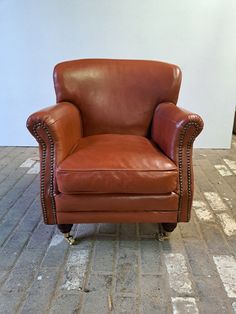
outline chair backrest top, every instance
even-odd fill
[[[57,102],[67,101],[76,105],[79,109],[81,113],[83,124],[83,130],[84,136],[105,133],[132,134],[147,136],[152,119],[154,111],[157,105],[163,102],[172,102],[176,104],[178,97],[181,81],[181,72],[178,66],[158,61],[136,60],[98,59],[84,59],[80,60],[68,61],[57,64],[54,70],[54,84],[57,98]]]

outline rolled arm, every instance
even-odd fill
[[[194,140],[199,135],[203,128],[203,121],[201,117],[178,107],[172,103],[161,103],[157,108],[154,114],[151,136],[153,140],[170,159],[173,160],[178,167],[179,173],[179,183],[177,192],[179,195],[179,204],[178,221],[188,221],[190,218],[190,212],[192,204],[194,184],[193,183],[192,150]]]
[[[82,135],[82,124],[79,110],[73,104],[66,102],[62,102],[52,106],[41,110],[31,115],[27,121],[27,127],[39,144],[40,160],[40,170],[41,200],[44,222],[48,224],[57,224],[55,205],[54,196],[57,191],[55,180],[55,166],[68,156],[70,153],[77,145],[79,139]]]
[[[49,146],[50,143],[47,138],[49,134],[52,139],[55,146],[56,160],[57,164],[61,162],[77,144],[78,140],[82,135],[82,125],[81,120],[80,113],[76,106],[70,103],[66,102],[62,102],[53,106],[45,108],[33,114],[28,118],[27,123],[27,127],[31,133],[41,146],[42,142],[39,135],[40,134],[45,133],[43,137],[46,136],[45,140],[45,144]]]
[[[200,116],[178,107],[174,104],[170,103],[161,103],[157,108],[154,114],[152,129],[152,138],[157,145],[165,152],[165,154],[177,164],[179,157],[179,149],[184,146],[192,144],[196,137],[199,135],[203,128],[203,122]]]

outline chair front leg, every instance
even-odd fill
[[[163,226],[164,231],[169,232],[170,232],[174,231],[175,227],[176,229],[177,223],[162,223],[162,228]]]
[[[72,228],[73,224],[57,224],[58,228],[63,234],[65,238],[69,243],[71,245],[75,244],[75,240],[71,234],[70,233],[70,232]]]

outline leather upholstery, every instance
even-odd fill
[[[145,217],[146,212],[156,211],[169,212],[173,211],[177,212],[178,208],[178,203],[179,199],[178,194],[172,192],[172,193],[160,195],[152,195],[148,194],[144,195],[130,194],[90,194],[70,195],[61,193],[56,196],[57,213],[68,212],[66,213],[75,212],[74,213],[78,211],[78,202],[80,205],[80,212],[90,212],[92,208],[94,212],[142,212]]]
[[[81,60],[64,62],[56,66],[54,72],[54,81],[57,98],[57,102],[69,101],[77,106],[82,114],[83,124],[84,136],[107,133],[116,134],[130,134],[146,136],[150,126],[155,108],[159,103],[167,101],[175,103],[177,102],[181,79],[181,74],[180,69],[176,66],[165,63],[153,61],[121,60],[115,60],[89,59],[87,60]]]
[[[153,120],[152,133],[152,138],[168,157],[173,160],[179,169],[179,212],[178,221],[188,221],[190,218],[190,211],[192,204],[194,189],[193,179],[194,180],[192,164],[192,146],[195,139],[203,129],[203,120],[196,114],[191,113],[188,111],[177,107],[171,103],[162,103],[156,109]]]
[[[185,131],[184,138],[184,144],[186,145],[194,134],[195,137],[200,133],[203,128],[203,122],[199,115],[190,112],[184,109],[180,108],[171,103],[168,102],[159,104],[156,109],[154,114],[152,128],[152,138],[159,146],[167,156],[171,159],[177,164],[178,162],[178,158],[180,134]]]
[[[30,116],[27,121],[27,126],[31,132],[35,137],[34,128],[39,130],[43,125],[47,127],[52,137],[56,152],[56,164],[60,163],[68,154],[72,152],[77,145],[79,139],[82,135],[82,125],[80,113],[78,109],[73,105],[67,102],[63,102],[56,105],[46,108]],[[47,139],[44,140],[47,142]]]
[[[57,223],[60,224],[83,223],[95,223],[104,222],[104,223],[108,222],[117,223],[121,222],[134,223],[134,222],[141,223],[146,223],[150,222],[154,223],[165,222],[170,222],[175,223],[177,220],[177,211],[175,212],[152,211],[146,212],[138,212],[134,210],[129,212],[118,212],[114,211],[104,212],[101,211],[97,212],[89,211],[91,212],[76,211],[78,212],[57,212]]]
[[[176,107],[181,79],[181,72],[177,66],[156,61],[89,59],[61,63],[55,67],[54,76],[57,104],[33,114],[27,119],[27,127],[39,143],[41,166],[41,201],[44,221],[48,224],[61,224],[87,222],[173,222],[189,220],[193,193],[192,148],[194,140],[203,128],[203,122],[199,116]]]
[[[57,193],[57,185],[55,181],[55,175],[54,177],[55,168],[63,159],[71,153],[76,146],[79,138],[82,136],[82,127],[80,114],[78,109],[73,105],[65,101],[54,106],[49,107],[35,113],[30,116],[27,121],[27,127],[31,133],[39,143],[39,149],[41,165],[40,176],[41,177],[40,186],[41,193],[40,194],[44,221],[51,224],[56,223],[56,209],[55,205],[54,194]]]
[[[75,152],[69,156],[58,166],[56,176],[59,192],[66,194],[78,194],[86,192],[91,193],[120,193],[153,194],[162,194],[169,193],[177,189],[178,172],[176,165],[157,148],[155,148],[147,138],[139,136],[130,135],[104,134],[102,135],[95,135],[82,138],[79,141]]]

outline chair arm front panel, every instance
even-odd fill
[[[180,197],[179,198],[178,221],[183,221],[181,222],[189,221],[190,217],[190,212],[192,204],[194,183],[193,185],[192,149],[194,140],[199,135],[203,128],[203,122],[200,116],[189,112],[176,106],[172,103],[161,103],[157,108],[154,114],[152,129],[152,139],[163,151],[171,160],[173,160],[178,167],[179,171],[179,188],[178,192]]]
[[[80,137],[82,136],[82,124],[79,110],[73,105],[69,103],[63,102],[64,103],[59,103],[54,106],[46,108],[31,115],[27,121],[27,127],[39,144],[40,160],[40,174],[41,196],[41,200],[44,222],[48,224],[56,224],[56,210],[54,196],[57,192],[57,188],[55,182],[55,166],[59,164],[64,158],[70,154],[76,146]]]

